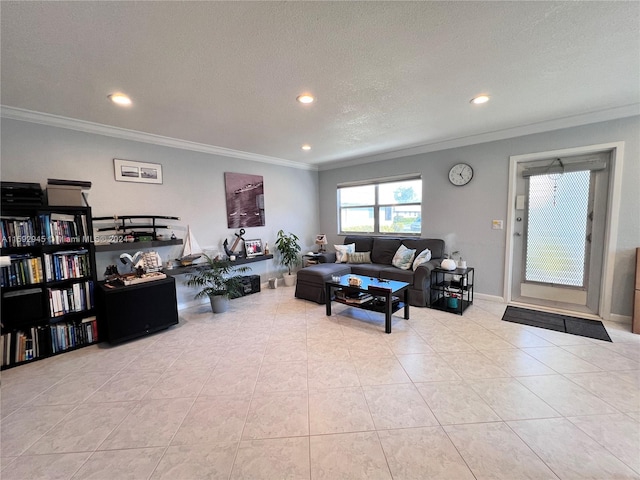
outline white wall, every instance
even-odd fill
[[[247,228],[245,238],[262,238],[273,250],[276,233],[280,228],[297,234],[301,238],[302,252],[315,248],[314,239],[318,231],[318,207],[317,172],[262,163],[131,141],[9,119],[1,119],[1,155],[0,176],[2,181],[39,182],[44,188],[49,178],[91,181],[93,186],[88,192],[88,199],[94,216],[146,214],[176,216],[181,218],[175,230],[176,236],[183,238],[189,224],[201,248],[212,247],[221,251],[224,239],[233,240],[236,229],[227,229],[224,187],[224,172],[250,173],[264,176],[266,226]],[[162,164],[164,184],[160,185],[119,182],[114,181],[113,158]],[[258,274],[264,282],[268,276],[281,276],[283,269],[274,260],[252,263],[250,274]],[[98,278],[101,279],[106,265],[117,262],[120,252],[98,253]],[[182,247],[163,247],[158,250],[164,261],[180,255]],[[128,253],[136,253],[134,248]]]
[[[460,250],[470,266],[476,267],[477,281],[477,292],[502,297],[504,280],[505,230],[491,230],[492,219],[504,220],[506,226],[509,156],[620,141],[625,141],[622,194],[616,255],[612,313],[627,316],[631,316],[632,308],[635,249],[640,243],[640,117],[629,118],[463,147],[373,163],[323,171],[319,175],[320,213],[320,228],[328,237],[330,244],[344,242],[337,234],[336,184],[342,182],[421,172],[423,181],[422,237],[445,238],[448,251]],[[474,179],[466,187],[454,187],[447,180],[448,169],[457,162],[468,162],[474,169]]]

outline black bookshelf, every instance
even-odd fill
[[[54,206],[3,204],[0,214],[0,252],[3,257],[10,257],[10,266],[0,267],[0,306],[2,317],[2,328],[0,342],[0,361],[2,370],[96,343],[98,339],[98,326],[94,301],[94,290],[96,286],[95,246],[92,241],[93,229],[90,207],[72,206]]]

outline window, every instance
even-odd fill
[[[422,179],[417,176],[400,178],[386,179],[338,185],[337,193],[338,199],[338,221],[340,233],[371,233],[390,234],[399,233],[420,235],[421,229]]]

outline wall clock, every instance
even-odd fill
[[[461,186],[465,185],[470,182],[473,177],[473,170],[471,166],[467,164],[463,163],[459,163],[450,168],[449,175],[449,179],[452,184],[456,186]]]

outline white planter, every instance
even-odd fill
[[[227,295],[217,295],[209,297],[213,313],[223,313],[227,311],[229,303],[229,299]]]
[[[295,285],[296,281],[297,275],[293,274],[284,274],[283,277],[285,286],[286,286],[290,287]]]

